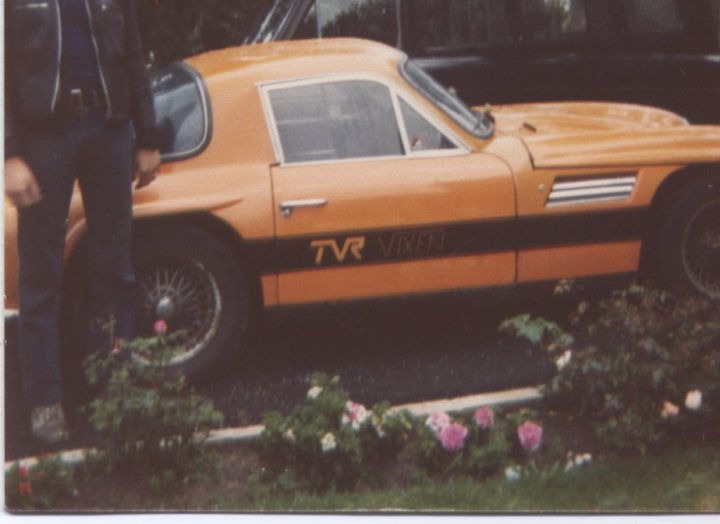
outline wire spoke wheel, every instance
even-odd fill
[[[685,230],[682,246],[682,260],[687,276],[694,286],[704,294],[714,299],[720,298],[720,200],[712,200],[700,208],[690,219]]]
[[[191,258],[161,257],[153,260],[137,269],[139,300],[137,320],[137,331],[140,336],[153,336],[153,325],[158,320],[164,320],[167,324],[169,332],[183,332],[180,342],[180,349],[169,361],[168,366],[177,365],[192,359],[204,350],[217,332],[223,305],[220,290],[215,277],[200,261]]]

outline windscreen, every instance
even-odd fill
[[[407,81],[412,85],[423,95],[431,101],[467,131],[481,138],[485,138],[491,135],[493,131],[491,122],[486,115],[474,113],[465,103],[452,94],[427,73],[411,61],[406,59],[401,65],[400,70]]]

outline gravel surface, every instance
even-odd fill
[[[341,383],[354,400],[370,405],[385,399],[394,404],[427,400],[536,385],[553,372],[540,355],[522,344],[498,336],[497,326],[505,318],[529,311],[542,311],[543,316],[560,320],[566,318],[567,304],[553,300],[545,293],[539,297],[503,299],[467,295],[388,300],[338,306],[318,306],[276,310],[267,313],[252,345],[252,355],[235,364],[224,366],[213,380],[195,385],[198,391],[210,397],[224,414],[226,427],[260,422],[262,413],[269,410],[287,412],[305,397],[311,373],[318,371],[340,376]],[[19,383],[16,339],[16,322],[6,322],[5,402],[6,416],[6,460],[53,450],[39,446],[31,441]],[[62,447],[68,449],[93,445],[86,418],[78,407],[79,400],[70,398],[65,402],[72,431],[71,441]]]

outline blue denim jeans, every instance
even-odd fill
[[[96,351],[110,348],[110,336],[102,331],[101,324],[113,319],[115,323],[115,336],[130,339],[134,330],[134,278],[131,259],[131,202],[134,141],[131,123],[111,124],[105,122],[102,111],[98,108],[84,113],[59,116],[43,124],[26,129],[21,145],[21,153],[37,178],[43,197],[40,202],[19,211],[18,246],[20,263],[19,290],[20,313],[19,326],[19,341],[25,398],[29,408],[57,403],[61,398],[59,319],[63,272],[67,215],[75,181],[79,182],[87,223],[90,292],[88,311],[92,312],[88,337],[89,350]]]

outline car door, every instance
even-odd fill
[[[514,188],[509,168],[494,156],[471,152],[462,141],[433,117],[419,101],[396,94],[391,86],[378,79],[330,77],[261,87],[279,162],[271,170],[274,196],[279,298],[281,304],[350,299],[512,283],[515,278],[515,254],[509,232],[515,215]]]

